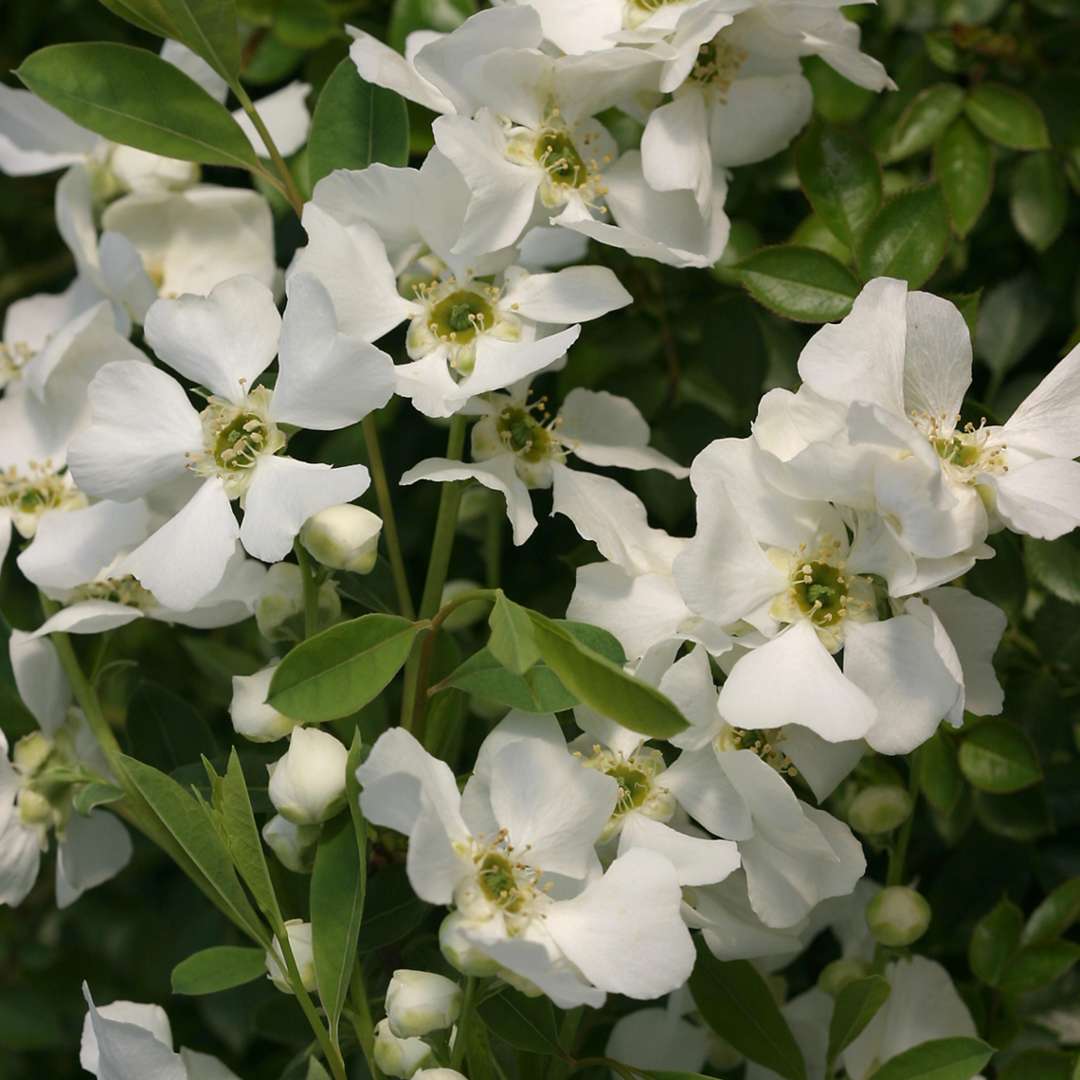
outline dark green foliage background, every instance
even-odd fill
[[[840,128],[882,162],[886,201],[934,182],[940,133],[931,107],[993,82],[1020,92],[1041,111],[1050,138],[1044,150],[1019,150],[974,137],[993,162],[993,192],[966,238],[921,214],[910,263],[929,262],[926,289],[958,299],[976,332],[975,398],[986,416],[1002,420],[1080,334],[1080,4],[1073,0],[887,0],[847,10],[862,24],[865,49],[883,60],[900,89],[877,96],[854,87],[816,59],[805,65],[815,89],[814,139]],[[1007,697],[1004,718],[1029,736],[1042,779],[1021,791],[1001,796],[976,789],[956,764],[964,734],[940,736],[927,769],[908,865],[934,909],[931,931],[918,948],[946,963],[965,992],[984,1038],[1000,1048],[1038,1032],[1035,1015],[1078,998],[1080,982],[1073,973],[1025,996],[1004,995],[978,983],[967,961],[973,926],[1006,895],[1028,914],[1052,888],[1080,873],[1080,545],[1071,537],[1049,544],[1000,537],[997,558],[968,574],[966,585],[1005,608],[1012,623],[997,658]],[[791,150],[735,174],[727,204],[733,227],[729,253],[715,271],[675,270],[598,247],[590,258],[611,266],[635,296],[634,306],[586,326],[567,368],[541,386],[556,405],[573,386],[601,387],[632,398],[651,422],[656,445],[686,463],[714,437],[747,434],[761,392],[772,386],[796,386],[795,358],[814,326],[777,315],[747,294],[758,280],[736,265],[761,247],[792,244],[818,249],[848,267],[840,276],[854,281],[875,259],[856,259],[808,205]],[[100,1003],[120,997],[166,1004],[179,1042],[220,1055],[250,1080],[280,1077],[311,1036],[291,1000],[263,981],[205,998],[170,997],[169,972],[178,961],[205,946],[235,942],[234,933],[162,855],[140,841],[133,867],[65,912],[54,909],[49,860],[36,889],[19,910],[0,908],[0,1080],[76,1077],[83,977]],[[108,705],[135,756],[196,783],[200,751],[222,764],[232,736],[226,713],[230,676],[261,667],[267,649],[251,625],[202,634],[145,623],[120,630],[109,655],[138,661],[114,670],[104,686]],[[345,20],[400,42],[412,27],[445,24],[470,1],[241,0],[251,36],[243,69],[254,96],[301,76],[318,90],[346,51]],[[483,494],[459,534],[451,576],[500,582],[510,597],[558,617],[565,610],[575,567],[596,557],[563,519],[547,519],[525,547],[511,548],[505,529],[493,535]],[[63,287],[73,269],[52,222],[53,177],[0,178],[0,309],[24,294]],[[156,49],[158,45],[90,0],[6,0],[0,12],[0,78],[42,45],[81,40],[120,40]],[[446,434],[397,400],[383,418],[383,446],[392,480],[421,457],[440,452]],[[655,523],[684,536],[694,529],[690,488],[665,476],[648,473],[621,478],[643,497]],[[419,485],[396,494],[412,580],[423,574],[437,496],[436,485]],[[439,967],[434,918],[415,908],[421,928],[380,951],[368,970],[375,987],[397,966]],[[447,724],[446,756],[477,743],[491,717],[452,690],[431,711]],[[32,627],[37,606],[9,562],[0,584],[0,607],[13,625]],[[307,438],[299,453],[341,463],[363,459],[359,436],[348,432]],[[346,582],[347,609],[358,615],[389,593],[384,565],[371,578]],[[166,697],[168,740],[145,717],[146,681],[152,678],[183,697],[188,709]],[[483,643],[482,625],[444,638],[438,665],[444,674]],[[789,972],[792,992],[805,988],[837,950],[823,938]],[[264,763],[277,753],[242,748],[257,813],[266,808]],[[279,261],[284,266],[304,236],[284,203],[277,205]],[[29,729],[29,722],[0,672],[0,714],[9,737]],[[905,764],[872,758],[833,800],[840,815],[857,785]],[[396,712],[391,699],[339,724],[374,735]],[[305,880],[282,871],[279,883],[289,914],[303,910]],[[411,108],[414,164],[429,144],[428,116]],[[389,896],[394,852],[380,847],[372,877]],[[622,142],[640,134],[626,117],[610,118]],[[209,181],[241,184],[240,174],[208,168]],[[975,169],[959,190],[974,193],[985,173]],[[803,295],[796,290],[778,307],[796,313]],[[602,1053],[603,1038],[585,1031],[585,1046]],[[883,855],[871,851],[871,866],[882,878]],[[303,155],[293,165],[303,185]]]

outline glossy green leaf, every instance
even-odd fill
[[[988,138],[1006,147],[1017,150],[1040,150],[1049,148],[1049,136],[1044,117],[1038,105],[1024,93],[999,83],[983,82],[971,90],[965,104],[965,112],[973,124]]]
[[[813,125],[796,145],[795,160],[801,185],[815,211],[840,241],[850,249],[877,212],[882,199],[881,172],[874,155],[862,140],[850,132]]]
[[[81,125],[113,141],[161,155],[201,163],[253,169],[260,168],[250,142],[227,109],[179,69],[149,51],[109,42],[52,45],[29,56],[15,73],[37,95]]]
[[[1074,1055],[1050,1048],[1034,1048],[1022,1051],[1011,1058],[997,1073],[997,1080],[1074,1080]]]
[[[476,1010],[491,1033],[516,1049],[543,1055],[553,1055],[561,1053],[554,1009],[547,997],[528,997],[513,989],[508,988],[482,1001]]]
[[[1080,959],[1080,945],[1070,941],[1059,940],[1043,944],[1025,946],[1014,957],[999,982],[999,988],[1003,993],[1012,994],[1028,993],[1048,985],[1068,973]]]
[[[986,207],[993,189],[994,175],[994,154],[990,143],[963,117],[957,117],[942,134],[935,148],[933,163],[934,174],[946,203],[953,228],[962,238],[970,232]]]
[[[697,960],[688,984],[699,1013],[708,1026],[748,1058],[772,1070],[788,1080],[806,1080],[807,1073],[804,1059],[791,1031],[762,975],[747,961],[723,962],[715,959],[700,938],[696,940]]]
[[[802,59],[803,71],[813,90],[813,106],[816,113],[829,123],[840,124],[851,124],[863,116],[878,98],[877,94],[850,81],[828,64],[820,56],[807,56]]]
[[[136,5],[150,12],[157,10],[163,14],[172,28],[171,35],[201,57],[226,81],[233,81],[239,73],[241,53],[235,0],[125,0],[130,5]]]
[[[1048,299],[1040,282],[1033,273],[1026,273],[995,285],[985,293],[980,308],[974,352],[995,372],[1002,376],[1025,356],[1044,331],[1053,315],[1053,306]]]
[[[370,614],[332,627],[308,639],[289,652],[275,670],[267,701],[283,714],[305,722],[320,722],[346,716],[358,710],[378,696],[405,663],[420,626],[398,616],[382,614]]]
[[[666,738],[685,729],[687,723],[673,703],[653,687],[627,674],[622,668],[582,643],[564,627],[536,612],[528,612],[533,624],[536,643],[542,657],[563,683],[581,702],[632,730],[649,737]]]
[[[72,803],[74,810],[81,815],[88,815],[96,807],[112,803],[124,798],[124,790],[112,784],[95,782],[84,785],[79,788],[73,798]]]
[[[957,1037],[932,1040],[925,1042],[889,1059],[874,1074],[874,1080],[967,1080],[979,1073],[993,1054],[993,1048],[978,1038]]]
[[[1023,912],[1009,900],[1002,900],[976,923],[968,947],[968,959],[971,970],[982,982],[990,986],[998,985],[1019,945],[1023,921]]]
[[[1060,885],[1047,895],[1029,916],[1022,933],[1021,940],[1024,945],[1042,944],[1052,941],[1067,932],[1080,918],[1080,877],[1073,877]]]
[[[499,589],[489,617],[490,635],[487,648],[504,667],[518,675],[524,675],[540,658],[528,611],[507,598]]]
[[[485,647],[469,657],[446,679],[446,685],[511,708],[537,713],[557,712],[570,708],[579,703],[577,697],[568,690],[549,667],[543,663],[535,665],[523,675],[517,675],[506,669]]]
[[[888,163],[896,162],[929,149],[959,115],[964,107],[965,94],[963,89],[954,83],[938,83],[921,90],[907,106],[894,127],[886,156]]]
[[[363,169],[376,162],[394,166],[405,166],[408,160],[409,122],[404,100],[394,92],[368,83],[361,78],[352,60],[346,57],[334,70],[320,94],[315,106],[308,146],[309,179],[312,186],[335,169]]]
[[[786,318],[804,322],[820,323],[838,320],[847,314],[859,289],[859,283],[851,272],[835,259],[813,248],[784,245],[760,250],[741,262],[736,269],[739,281],[756,300],[770,310]]]
[[[1025,241],[1038,251],[1044,251],[1056,240],[1063,230],[1067,216],[1069,195],[1064,172],[1061,164],[1051,152],[1044,151],[1028,155],[1019,162],[1012,176],[1012,187],[1010,199],[1010,214],[1017,231]]]
[[[1080,549],[1069,534],[1056,540],[1048,541],[1027,537],[1023,537],[1023,548],[1024,562],[1030,577],[1060,599],[1072,604],[1080,604]]]
[[[1042,770],[1030,740],[1021,728],[1004,720],[989,720],[978,725],[964,737],[959,753],[959,766],[966,779],[979,790],[993,794],[1009,794],[1020,791],[1039,782],[1042,777]]]
[[[934,809],[943,814],[950,814],[958,804],[964,790],[964,781],[958,765],[954,744],[942,732],[937,732],[918,748],[916,759],[919,776],[920,790]]]
[[[99,0],[104,7],[133,25],[152,34],[165,38],[174,36],[174,28],[170,25],[159,4],[152,0]]]
[[[172,993],[184,995],[203,995],[217,992],[245,984],[266,975],[265,953],[263,949],[246,947],[219,946],[205,949],[188,957],[173,968],[171,979]]]
[[[883,976],[873,975],[849,983],[837,995],[830,1023],[827,1060],[834,1063],[841,1052],[855,1040],[878,1012],[890,994],[890,986]]]
[[[865,277],[887,276],[906,280],[912,288],[919,288],[931,277],[945,255],[950,239],[948,211],[938,185],[930,185],[900,194],[887,203],[866,230],[859,251],[858,261]]]
[[[1014,794],[994,795],[981,791],[975,792],[974,808],[976,816],[983,828],[999,836],[1021,843],[1029,843],[1045,836],[1052,830],[1053,825],[1044,791],[1041,784]]]

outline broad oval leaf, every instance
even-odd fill
[[[81,125],[110,140],[164,156],[201,163],[255,169],[260,168],[250,143],[227,109],[178,68],[145,50],[114,43],[76,43],[50,46],[30,55],[15,72],[30,90]]]
[[[984,983],[990,986],[997,986],[1019,945],[1024,915],[1017,906],[1009,901],[1003,900],[976,923],[969,942],[968,953],[969,965],[973,973]]]
[[[334,70],[320,94],[315,106],[308,146],[309,177],[312,186],[335,169],[363,169],[376,162],[394,166],[405,166],[408,160],[409,122],[405,101],[394,92],[368,83],[361,78],[352,60],[346,57]]]
[[[554,1009],[547,997],[528,997],[517,991],[509,988],[486,999],[476,1009],[490,1032],[516,1049],[547,1056],[561,1053]]]
[[[936,145],[933,160],[934,175],[940,186],[954,230],[962,237],[968,234],[986,207],[993,189],[994,173],[994,152],[989,142],[963,117],[958,117],[944,132]]]
[[[204,60],[227,82],[233,82],[239,74],[241,57],[236,5],[236,0],[125,0],[129,6],[160,11],[172,28],[171,36],[180,41]]]
[[[947,127],[958,117],[964,106],[965,90],[953,83],[938,83],[919,92],[908,105],[896,123],[886,155],[886,161],[895,162],[930,148]]]
[[[1022,933],[1021,939],[1024,945],[1047,943],[1061,936],[1080,918],[1080,877],[1073,877],[1056,888],[1036,907],[1029,917]]]
[[[1031,577],[1058,598],[1072,604],[1080,604],[1080,548],[1069,534],[1053,541],[1040,540],[1030,537],[1023,537],[1024,563]]]
[[[947,815],[953,811],[960,800],[965,789],[964,780],[957,763],[954,744],[939,730],[916,751],[920,790],[932,807],[940,813]]]
[[[999,83],[983,82],[972,89],[965,103],[965,112],[973,124],[988,138],[1004,146],[1018,150],[1046,150],[1050,144],[1046,123],[1038,104],[1025,94]]]
[[[999,982],[998,987],[1003,993],[1010,994],[1028,993],[1048,985],[1065,975],[1080,959],[1080,945],[1070,941],[1059,940],[1037,945],[1026,946],[1015,955]]]
[[[543,659],[565,685],[580,701],[631,730],[650,737],[667,738],[685,729],[687,723],[675,705],[656,689],[627,674],[622,668],[580,642],[568,630],[537,612],[529,611],[537,646]]]
[[[948,212],[940,190],[935,184],[900,194],[885,205],[865,232],[859,253],[859,264],[867,278],[887,276],[906,280],[912,288],[918,288],[928,280],[944,257],[950,238]]]
[[[397,615],[369,614],[324,630],[295,647],[275,669],[267,702],[286,715],[305,722],[321,722],[349,715],[370,702],[386,687],[406,661],[420,626]]]
[[[491,653],[504,667],[518,675],[524,675],[541,657],[536,644],[528,611],[510,600],[499,589],[489,617],[490,635],[487,647]]]
[[[1080,1073],[1074,1072],[1075,1055],[1049,1048],[1034,1048],[1020,1052],[998,1071],[996,1080],[1076,1080]]]
[[[218,992],[248,983],[266,974],[265,953],[263,949],[247,947],[220,946],[205,949],[187,958],[174,967],[171,976],[172,993],[184,995],[200,995]]]
[[[830,1024],[827,1059],[831,1062],[835,1061],[841,1052],[856,1039],[878,1012],[890,994],[889,983],[881,976],[874,975],[848,983],[837,995]]]
[[[833,257],[812,248],[789,245],[761,249],[738,264],[736,271],[740,282],[759,303],[783,317],[803,322],[820,323],[838,320],[849,312],[854,298],[859,293],[859,283],[851,272]]]
[[[1045,151],[1027,155],[1017,165],[1012,177],[1012,190],[1010,200],[1010,214],[1014,225],[1023,239],[1038,251],[1045,251],[1057,239],[1065,225],[1068,209],[1069,195],[1063,167],[1052,152]]]
[[[916,1046],[888,1060],[874,1074],[874,1080],[967,1080],[976,1075],[989,1060],[993,1053],[993,1048],[981,1040],[975,1038],[960,1037],[931,1040]]]
[[[978,789],[993,794],[1009,794],[1023,790],[1039,782],[1042,777],[1042,771],[1030,740],[1020,727],[1003,720],[992,720],[980,724],[965,736],[959,751],[959,767],[971,784]]]
[[[768,986],[759,972],[747,961],[718,961],[701,939],[696,942],[697,960],[688,984],[698,1010],[708,1026],[748,1058],[772,1070],[788,1080],[806,1080],[807,1074],[803,1056]]]

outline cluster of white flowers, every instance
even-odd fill
[[[448,908],[438,935],[444,958],[466,976],[492,976],[565,1007],[602,1005],[607,993],[669,1001],[615,1025],[610,1053],[640,1067],[700,1069],[710,1047],[683,990],[695,962],[694,930],[717,958],[783,965],[840,915],[865,930],[864,850],[847,825],[819,807],[867,753],[909,754],[946,724],[1003,708],[992,660],[1006,616],[953,582],[993,552],[986,537],[1001,529],[1054,539],[1080,524],[1080,347],[1069,353],[1002,427],[963,419],[972,361],[968,327],[953,304],[885,277],[868,282],[844,321],[818,330],[799,357],[800,390],[767,392],[748,437],[715,440],[686,468],[649,446],[649,426],[632,403],[604,391],[573,390],[556,411],[530,393],[532,379],[570,363],[582,323],[632,303],[611,269],[581,263],[589,239],[678,267],[712,266],[727,244],[727,170],[774,155],[807,124],[812,97],[798,60],[812,54],[870,90],[892,85],[836,4],[768,0],[534,0],[486,9],[449,34],[413,33],[404,57],[357,30],[350,53],[361,75],[439,113],[422,167],[338,170],[318,183],[302,214],[307,241],[283,273],[275,266],[271,209],[259,193],[201,183],[197,168],[101,141],[26,93],[0,87],[0,166],[15,175],[67,168],[56,189],[57,224],[79,272],[69,289],[12,304],[0,347],[0,554],[16,536],[18,568],[54,611],[33,633],[14,632],[9,652],[22,697],[41,726],[0,760],[0,901],[17,905],[31,889],[50,828],[58,835],[57,900],[62,905],[123,868],[132,850],[125,829],[108,810],[72,808],[75,788],[111,779],[69,691],[48,634],[97,634],[143,617],[205,629],[253,617],[273,641],[303,609],[299,571],[284,561],[297,543],[327,569],[370,570],[382,522],[351,503],[369,487],[368,468],[308,462],[287,453],[297,431],[347,429],[400,395],[428,418],[472,417],[471,459],[418,461],[400,482],[473,480],[503,496],[516,545],[538,529],[529,489],[552,488],[553,505],[603,557],[579,569],[567,617],[607,629],[623,645],[629,671],[675,703],[689,724],[663,743],[579,705],[570,743],[555,716],[510,712],[486,737],[465,783],[402,727],[383,732],[356,773],[366,821],[408,837],[407,877],[421,900]],[[289,746],[271,770],[265,842],[287,868],[308,872],[323,824],[346,809],[347,749],[334,733],[297,723],[266,703],[274,666],[235,679],[231,718],[239,736]],[[230,1077],[221,1063],[173,1046],[166,1017],[155,1007],[121,1002],[96,1010],[88,994],[82,1064],[97,1076]],[[943,969],[917,957],[890,967],[891,1003],[844,1053],[853,1079],[920,1039],[974,1030]],[[433,974],[397,972],[376,1037],[381,1070],[402,1078],[437,1062],[423,1037],[456,1021],[458,988]],[[697,499],[697,533],[684,539],[650,526],[643,502],[611,477],[568,465],[571,454],[587,465],[687,475]],[[297,83],[259,104],[285,153],[306,139],[305,86]],[[828,995],[816,988],[785,1006],[809,1061],[824,1063]],[[616,107],[644,125],[639,149],[621,150],[603,120]],[[223,99],[225,86],[193,55],[170,42],[164,54]],[[309,925],[290,924],[289,936],[313,989]],[[397,364],[375,343],[403,323],[408,361]],[[321,585],[320,612],[332,623],[341,605],[331,579]],[[283,956],[270,955],[269,974],[288,989]],[[868,963],[863,932],[849,957]]]

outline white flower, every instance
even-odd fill
[[[135,1077],[152,1077],[156,1080],[239,1080],[218,1058],[182,1047],[178,1053],[173,1050],[173,1038],[168,1016],[160,1006],[120,1000],[97,1008],[92,999],[89,988],[84,981],[82,989],[88,1009],[83,1025],[79,1058],[81,1067],[100,1080],[131,1080]]]
[[[279,814],[275,814],[263,827],[261,835],[283,866],[296,873],[310,873],[313,868],[317,844],[321,831],[321,826],[297,825]]]
[[[699,1073],[706,1060],[710,1035],[708,1029],[687,1019],[697,1009],[689,992],[685,987],[671,993],[664,1005],[635,1010],[620,1017],[611,1028],[605,1051],[606,1055],[637,1070],[657,1070]]]
[[[459,793],[450,768],[430,755],[405,730],[393,729],[381,735],[357,775],[362,784],[361,805],[368,820],[409,835],[408,874],[415,892],[430,903],[454,904],[454,940],[496,962],[503,977],[533,993],[540,989],[561,1007],[602,1003],[606,990],[636,997],[655,997],[683,983],[693,965],[693,948],[679,913],[680,890],[670,861],[650,851],[634,850],[616,859],[601,877],[593,847],[613,812],[619,790],[616,781],[582,765],[558,742],[500,727],[485,740],[464,793]]]
[[[187,296],[175,301],[159,301],[147,317],[146,337],[156,352],[181,374],[211,391],[204,409],[196,411],[179,383],[159,368],[125,362],[106,364],[89,387],[93,422],[73,443],[68,456],[73,473],[87,493],[126,502],[182,481],[194,482],[194,492],[183,508],[122,560],[118,569],[137,578],[165,606],[179,610],[192,607],[221,581],[238,538],[253,556],[272,563],[284,558],[304,521],[318,510],[356,497],[368,486],[368,470],[359,465],[336,469],[277,455],[287,442],[280,423],[327,430],[346,426],[387,402],[392,390],[392,361],[373,346],[338,333],[328,296],[315,279],[300,274],[289,281],[290,300],[283,323],[268,289],[249,277],[234,278],[216,287],[207,298]],[[273,391],[254,382],[280,351],[279,372]],[[240,497],[244,512],[242,526],[236,523],[230,503]]]
[[[299,533],[299,540],[314,559],[328,568],[363,574],[369,573],[377,562],[379,537],[382,527],[382,519],[371,511],[353,504],[342,504],[321,510],[306,521]]]
[[[296,563],[276,563],[267,570],[254,604],[256,622],[260,633],[270,641],[302,641],[304,615],[303,574]],[[333,581],[328,579],[318,589],[318,617],[321,626],[327,626],[337,621],[341,613],[341,600]]]
[[[300,919],[291,919],[284,922],[290,948],[303,988],[310,993],[317,988],[312,941],[312,925]],[[270,949],[266,953],[266,965],[268,976],[277,988],[285,993],[293,994],[293,989],[289,981],[288,968],[280,942],[275,938]]]
[[[564,462],[571,452],[590,464],[641,469],[657,468],[681,479],[689,471],[648,445],[649,426],[631,401],[608,393],[576,388],[570,392],[556,417],[548,418],[545,398],[530,403],[528,383],[523,383],[506,393],[493,393],[469,402],[465,411],[482,417],[471,430],[473,463],[467,464],[442,458],[426,458],[401,476],[404,486],[421,479],[442,482],[473,479],[504,496],[515,544],[523,544],[537,527],[528,490],[554,486],[557,506],[563,489],[574,487],[575,476],[568,476]]]
[[[392,1032],[388,1018],[376,1023],[374,1035],[374,1057],[379,1070],[384,1074],[404,1080],[409,1080],[424,1064],[435,1060],[431,1047],[421,1039],[416,1037],[399,1038]]]
[[[631,299],[610,270],[600,267],[572,267],[552,273],[534,273],[515,263],[516,251],[487,249],[478,256],[457,254],[454,248],[469,196],[462,179],[442,155],[433,150],[419,171],[375,166],[358,172],[338,171],[320,182],[302,218],[310,240],[289,271],[315,274],[331,296],[343,331],[374,340],[407,319],[406,349],[412,362],[397,367],[397,391],[428,416],[446,416],[458,411],[473,396],[510,385],[556,362],[578,337],[580,323],[629,304]]]
[[[391,1031],[400,1038],[423,1035],[448,1028],[457,1020],[461,1007],[461,989],[455,982],[433,972],[398,969],[393,973],[386,991],[385,1006]]]
[[[232,676],[232,697],[229,708],[230,719],[236,732],[252,742],[273,742],[289,734],[298,723],[268,704],[266,700],[276,664],[271,664],[250,676]]]
[[[281,815],[298,825],[313,825],[323,822],[338,812],[344,805],[345,785],[345,769],[348,753],[346,747],[333,735],[315,728],[295,727],[290,734],[288,752],[270,767],[268,796]]]
[[[42,852],[47,849],[49,829],[54,830],[58,841],[55,882],[57,907],[68,907],[85,891],[112,878],[127,865],[133,850],[127,830],[113,814],[97,808],[84,817],[73,810],[72,799],[79,781],[71,779],[74,772],[85,782],[108,779],[108,769],[80,712],[69,711],[71,693],[52,643],[13,629],[9,643],[9,655],[19,695],[41,728],[15,745],[10,763],[7,739],[0,731],[0,903],[18,906],[36,882]]]

